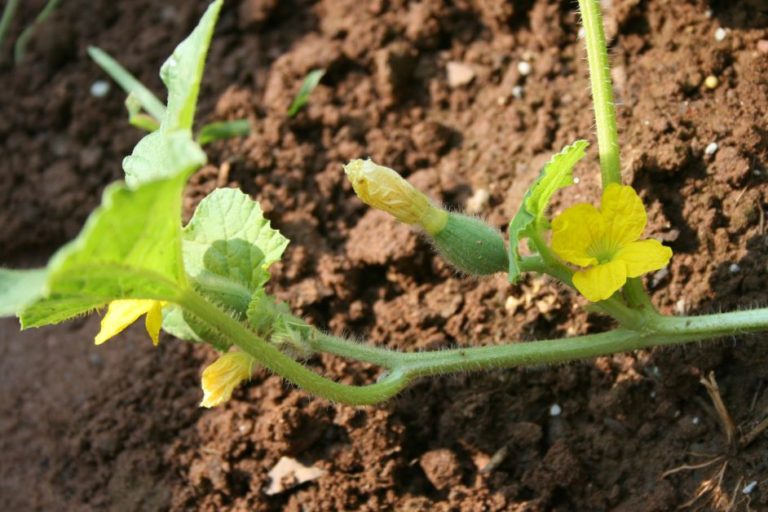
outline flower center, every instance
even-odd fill
[[[620,248],[618,243],[609,239],[600,239],[594,241],[587,249],[586,251],[588,255],[597,259],[599,264],[603,264],[612,260]]]

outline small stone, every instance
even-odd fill
[[[90,88],[90,92],[91,96],[98,98],[102,98],[106,96],[110,89],[110,83],[106,81],[102,80],[97,80],[92,84]]]
[[[683,315],[685,314],[687,310],[687,306],[686,301],[683,297],[676,302],[674,307],[675,313],[679,315]]]
[[[705,155],[710,156],[714,155],[718,150],[719,148],[718,144],[715,142],[711,142],[711,143],[707,145],[704,151]]]
[[[721,27],[715,31],[714,37],[716,41],[720,42],[724,40],[727,36],[727,30]]]
[[[731,274],[735,274],[740,272],[741,268],[740,267],[737,263],[732,263],[729,267],[729,271]]]
[[[755,479],[744,486],[742,490],[742,493],[746,495],[751,494],[753,491],[757,486],[758,483]]]
[[[584,39],[586,35],[586,31],[584,27],[580,27],[577,34],[579,39]]]
[[[711,90],[716,89],[719,85],[719,81],[717,77],[713,75],[710,75],[705,78],[704,84],[706,88]]]
[[[460,462],[456,456],[451,450],[442,448],[430,451],[423,454],[419,460],[420,465],[429,481],[439,490],[455,486],[461,483],[462,471]]]
[[[523,86],[517,85],[512,88],[512,96],[517,99],[521,99],[524,95],[525,90]]]
[[[447,63],[447,73],[448,85],[454,88],[466,85],[472,82],[475,78],[476,74],[472,67],[460,62],[452,61]]]
[[[526,61],[520,61],[517,65],[518,72],[519,72],[521,76],[526,76],[530,74],[532,70],[532,67],[530,63]]]
[[[693,425],[698,425],[700,422],[700,418],[698,416],[694,416],[691,421]]]
[[[466,206],[466,212],[472,215],[478,214],[486,207],[489,201],[490,197],[489,192],[485,189],[479,187],[467,201]]]
[[[562,407],[558,404],[553,404],[550,408],[549,413],[551,417],[555,417],[559,416],[562,412]]]
[[[764,54],[768,54],[768,39],[762,39],[757,42],[757,51]]]
[[[665,267],[653,274],[650,284],[650,288],[655,288],[669,276],[669,271],[667,267]]]

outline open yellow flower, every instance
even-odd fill
[[[99,345],[120,333],[139,318],[146,313],[145,325],[154,345],[158,345],[160,331],[162,323],[162,308],[166,303],[155,300],[148,300],[127,299],[111,301],[107,311],[101,322],[101,328],[95,339],[95,343]]]
[[[629,278],[637,277],[645,273],[666,267],[672,255],[672,250],[655,240],[638,240],[646,227],[647,217],[641,200],[632,187],[610,183],[603,192],[600,210],[589,204],[577,204],[567,209],[552,222],[552,250],[565,261],[584,268],[573,275],[573,284],[588,300],[595,302],[607,299],[622,287]]]
[[[229,400],[234,389],[244,381],[250,379],[253,371],[253,366],[256,360],[246,352],[234,351],[223,354],[213,363],[206,368],[202,375],[202,386],[204,393],[204,397],[200,405],[207,408],[215,407]]]

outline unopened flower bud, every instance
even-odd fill
[[[244,352],[234,351],[223,354],[213,363],[204,370],[202,377],[202,386],[204,393],[204,397],[200,405],[207,408],[215,407],[229,400],[234,389],[240,384],[251,377],[255,358]]]
[[[427,196],[417,189],[392,169],[378,165],[369,159],[365,160],[358,159],[350,162],[344,169],[357,195],[362,201],[370,206],[386,212],[393,216],[399,221],[407,224],[418,225],[430,234],[435,234],[441,231],[447,222],[448,212],[433,205]]]

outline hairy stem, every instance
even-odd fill
[[[557,363],[658,346],[679,344],[768,328],[768,309],[689,317],[666,317],[655,315],[645,317],[646,322],[640,330],[623,328],[608,332],[563,339],[435,351],[402,353],[319,333],[310,341],[311,349],[379,365],[389,370],[377,383],[363,386],[341,384],[315,373],[281,352],[274,346],[259,337],[242,324],[192,290],[185,290],[179,302],[181,306],[258,360],[262,365],[309,392],[332,401],[355,405],[366,405],[383,401],[395,395],[416,378],[423,376],[548,363]]]
[[[603,188],[612,183],[621,183],[620,160],[615,110],[606,43],[599,0],[579,0],[579,4],[585,35],[593,101],[596,120],[597,135]]]

